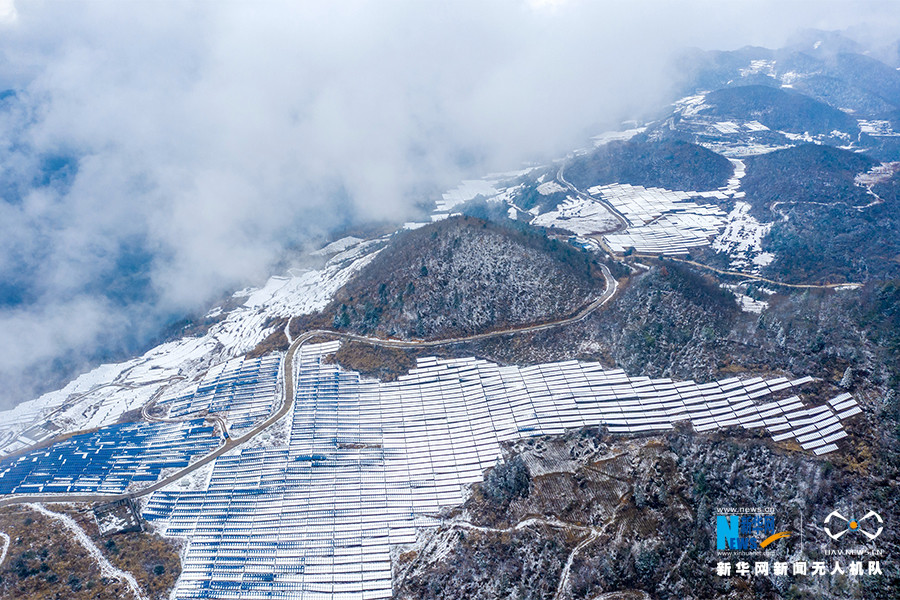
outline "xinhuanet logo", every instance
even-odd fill
[[[793,535],[790,531],[776,531],[776,516],[773,510],[754,512],[747,510],[734,510],[729,512],[720,511],[716,518],[716,544],[717,550],[726,551],[756,551],[764,549],[775,542]]]

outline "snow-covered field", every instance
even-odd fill
[[[736,193],[728,188],[712,192],[677,191],[622,184],[591,187],[590,193],[601,197],[608,202],[628,220],[630,224],[626,231],[606,235],[605,240],[612,251],[621,253],[632,246],[637,252],[650,253],[685,254],[692,248],[708,245],[726,223],[726,214],[717,205],[695,203],[708,198],[723,199]]]
[[[709,245],[710,239],[719,232],[724,222],[724,213],[717,207],[687,203],[684,208],[672,209],[657,219],[645,225],[628,228],[625,232],[605,235],[605,239],[609,248],[614,252],[623,253],[629,248],[634,248],[638,253],[659,254],[688,254],[691,249]]]
[[[595,146],[598,147],[613,141],[626,141],[645,131],[647,127],[638,127],[620,131],[611,131],[602,133],[591,138]]]
[[[769,302],[765,300],[754,299],[745,293],[747,290],[745,284],[720,284],[722,288],[730,290],[735,296],[738,305],[742,311],[752,313],[759,314],[769,307]],[[772,294],[772,290],[763,287],[760,291],[765,294]]]
[[[636,377],[592,363],[573,361],[527,366],[504,366],[472,358],[453,359],[421,358],[412,372],[386,384],[324,362],[339,342],[304,346],[296,358],[297,385],[290,434],[283,447],[246,448],[217,459],[206,488],[196,491],[173,489],[155,493],[144,508],[144,518],[160,524],[158,532],[187,539],[183,572],[172,598],[190,600],[210,588],[223,591],[217,598],[289,597],[298,589],[315,598],[390,599],[393,585],[392,550],[416,542],[422,529],[438,526],[440,512],[465,502],[472,485],[501,457],[503,442],[604,423],[612,433],[662,432],[687,422],[699,432],[734,426],[762,431],[776,440],[793,440],[817,454],[832,453],[847,434],[841,421],[862,411],[849,393],[810,407],[793,393],[813,378],[728,379],[702,384]]]
[[[94,515],[101,537],[111,534],[128,531],[141,531],[141,526],[140,521],[130,501],[126,500],[122,500],[93,508],[94,509]]]
[[[601,203],[579,197],[569,196],[557,209],[541,214],[532,220],[530,224],[546,227],[554,227],[567,230],[579,235],[585,235],[605,232],[617,228],[618,220]]]
[[[337,252],[323,268],[271,277],[262,288],[242,290],[234,295],[239,298],[246,298],[242,305],[228,313],[203,336],[184,338],[159,345],[141,356],[121,363],[103,365],[78,377],[63,388],[0,413],[0,456],[17,451],[54,436],[114,424],[124,413],[141,408],[155,395],[176,393],[212,366],[247,353],[273,331],[264,325],[269,319],[310,313],[325,306],[336,291],[356,272],[373,259],[386,240],[354,241],[345,239],[324,248],[328,253]],[[212,315],[223,315],[221,308],[210,311]]]
[[[3,542],[3,547],[0,551],[0,567],[4,563],[11,541],[9,535],[3,532],[0,532],[0,538]]]
[[[674,211],[692,211],[697,209],[699,205],[690,201],[694,199],[712,198],[725,199],[730,195],[722,191],[710,192],[676,191],[653,187],[649,188],[627,184],[613,184],[593,187],[588,190],[590,194],[601,197],[612,205],[634,226],[638,226],[650,223],[666,213]]]
[[[495,188],[493,183],[482,179],[478,180],[465,180],[457,187],[444,193],[441,200],[437,204],[437,212],[444,212],[449,211],[455,206],[471,200],[480,195],[487,198],[492,197],[498,194],[499,190]]]
[[[548,195],[556,193],[564,193],[568,191],[567,189],[555,181],[549,181],[540,184],[536,189],[542,195]]]
[[[708,107],[704,103],[705,97],[705,93],[695,95],[685,97],[677,101],[673,104],[675,108],[676,112],[680,113],[683,117],[690,117],[695,116]]]
[[[761,252],[760,242],[769,228],[760,224],[748,214],[749,204],[741,200],[745,194],[740,189],[740,183],[746,172],[745,164],[739,159],[731,159],[734,170],[733,175],[722,188],[712,191],[680,191],[621,184],[596,186],[589,189],[589,193],[600,197],[611,205],[629,221],[630,225],[625,231],[605,235],[604,239],[611,251],[621,253],[632,247],[639,253],[687,254],[692,249],[712,244],[714,249],[729,254],[737,267],[752,265],[756,269],[772,260],[772,256]],[[565,214],[562,205],[559,216],[553,213],[542,214],[532,222],[539,224],[550,223],[583,234],[599,231],[588,217],[582,217],[577,205]],[[728,213],[709,201],[720,201],[735,199],[735,209]]]
[[[886,162],[873,167],[867,172],[858,174],[855,178],[855,183],[860,186],[871,188],[872,185],[889,181],[897,172],[900,172],[900,162]]]
[[[327,256],[343,252],[365,240],[352,236],[348,236],[330,243],[318,250],[311,252],[311,255],[316,256]]]
[[[730,268],[745,270],[749,272],[758,272],[760,268],[770,263],[775,256],[762,250],[762,240],[771,228],[771,224],[763,224],[749,214],[750,204],[742,201],[737,201],[733,210],[729,213],[727,223],[721,234],[713,241],[712,246],[715,250],[726,253],[731,257]]]
[[[770,60],[756,59],[758,60],[751,60],[748,67],[740,69],[739,71],[742,77],[746,77],[758,74],[763,74],[774,77],[776,74],[776,61]]]
[[[890,121],[880,120],[858,120],[859,127],[861,132],[874,136],[891,137],[900,136],[900,133],[894,132],[891,125]]]

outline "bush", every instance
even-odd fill
[[[489,499],[499,504],[507,503],[517,498],[524,498],[528,496],[530,487],[530,474],[526,465],[520,456],[517,456],[500,464],[488,472],[483,484],[483,493]]]

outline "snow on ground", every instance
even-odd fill
[[[744,127],[750,131],[768,131],[769,129],[768,127],[762,124],[757,121],[751,121],[743,124]]]
[[[129,523],[123,518],[113,513],[109,513],[103,517],[105,518],[98,519],[98,526],[102,535],[109,531],[117,531],[125,528],[129,526]]]
[[[730,161],[734,169],[733,172],[732,177],[728,180],[724,189],[735,197],[742,197],[742,193],[738,191],[740,187],[740,183],[742,179],[746,174],[746,165],[742,160],[731,158]]]
[[[533,172],[535,170],[543,168],[543,165],[533,165],[521,169],[510,171],[489,173],[482,178],[484,181],[491,182],[495,184],[500,183],[507,182],[518,179]]]
[[[785,144],[765,144],[758,141],[756,133],[770,131],[767,126],[756,120],[743,122],[733,121],[717,121],[713,115],[705,116],[702,111],[707,108],[704,92],[697,95],[685,97],[673,103],[675,113],[682,117],[677,127],[680,131],[694,135],[696,143],[728,158],[740,158],[768,153],[777,150],[792,147],[791,141],[798,142],[808,141],[817,143],[818,139],[807,134],[803,135],[777,132],[785,136]]]
[[[579,235],[585,235],[613,230],[617,227],[618,221],[602,203],[578,197],[569,196],[556,210],[539,215],[531,221],[532,225],[547,227],[554,227],[567,230]]]
[[[618,211],[634,226],[638,226],[652,222],[667,212],[686,209],[691,210],[696,209],[699,205],[689,200],[707,197],[723,199],[729,197],[724,191],[714,192],[676,191],[652,187],[648,188],[627,184],[612,184],[592,187],[588,190],[591,195],[598,195],[608,202]]]
[[[162,488],[163,491],[199,491],[207,489],[210,477],[212,473],[215,461],[213,461]]]
[[[716,251],[727,253],[731,258],[731,267],[739,269],[749,268],[754,272],[759,271],[758,267],[771,262],[770,255],[762,251],[762,239],[770,230],[772,224],[762,224],[749,213],[751,207],[748,202],[737,201],[733,209],[728,215],[727,224],[721,234],[713,241],[712,246]],[[754,259],[761,259],[763,264]]]
[[[590,187],[589,193],[601,196],[628,220],[630,224],[626,231],[606,235],[605,239],[611,251],[621,253],[632,247],[639,253],[687,254],[691,248],[708,245],[710,238],[718,234],[725,223],[725,214],[718,206],[692,201],[705,198],[726,199],[735,192],[730,186],[711,192],[678,191],[621,184]]]
[[[821,143],[816,138],[807,132],[800,134],[783,131],[778,132],[783,135],[788,139],[792,141],[804,143]]]
[[[728,253],[732,258],[734,267],[764,266],[773,260],[772,255],[762,252],[761,241],[770,226],[761,224],[749,214],[750,205],[741,199],[745,195],[739,188],[747,170],[742,160],[732,158],[733,174],[722,188],[712,191],[678,191],[621,184],[597,186],[588,189],[589,193],[601,196],[631,223],[626,231],[604,235],[610,250],[621,253],[632,247],[639,253],[688,254],[690,249],[711,244],[715,250]],[[701,202],[706,199],[719,200],[735,199],[735,207],[728,215],[718,206]]]
[[[206,337],[183,339],[162,344],[152,349],[142,356],[122,363],[103,365],[75,379],[63,388],[19,405],[13,409],[0,413],[0,457],[54,436],[115,424],[125,412],[138,409],[149,401],[153,395],[188,375],[194,375],[208,367],[217,348],[216,342]]]
[[[743,68],[739,70],[742,77],[758,74],[762,74],[775,77],[775,68],[776,62],[772,60],[756,59],[758,60],[751,60],[750,64],[747,68]]]
[[[498,194],[499,190],[495,188],[491,182],[484,180],[464,180],[460,185],[453,189],[446,192],[442,196],[442,201],[437,201],[437,211],[449,211],[455,206],[471,200],[480,195],[486,197],[492,197]]]
[[[731,259],[730,267],[739,270],[749,270],[749,272],[758,272],[760,267],[770,264],[775,256],[762,250],[762,240],[771,228],[771,224],[762,224],[749,213],[751,206],[747,201],[737,200],[745,195],[738,191],[741,179],[745,176],[746,168],[742,160],[730,159],[734,167],[734,172],[726,187],[736,200],[733,208],[727,216],[725,228],[712,242],[712,249],[728,254]]]
[[[790,144],[778,145],[768,145],[746,140],[732,141],[726,141],[709,142],[705,141],[699,143],[704,147],[724,156],[728,158],[742,158],[764,154],[792,147]]]
[[[753,257],[752,261],[754,265],[761,267],[767,266],[773,262],[775,257],[774,253],[767,252],[763,252]]]
[[[729,121],[722,122],[717,122],[712,125],[721,133],[726,134],[738,133],[740,125],[736,123]]]
[[[230,313],[226,319],[212,327],[207,336],[224,346],[223,357],[230,358],[241,355],[251,350],[271,332],[263,323],[273,318],[310,313],[325,307],[335,292],[348,281],[351,276],[373,259],[377,252],[376,247],[384,244],[381,240],[356,245],[334,256],[323,269],[305,271],[289,277],[273,277],[261,288],[250,293],[244,305]]]
[[[121,500],[93,508],[94,515],[99,531],[101,537],[111,534],[133,531],[138,531],[142,530],[139,518],[133,509],[131,501],[125,500]]]
[[[643,133],[646,129],[646,127],[639,127],[621,131],[611,131],[600,134],[591,138],[595,147],[598,147],[606,144],[612,141],[625,141],[629,140],[639,133]]]
[[[756,120],[740,123],[732,121],[719,121],[710,123],[708,132],[713,135],[725,134],[728,135],[740,134],[748,132],[754,132],[769,131],[769,128],[765,125]],[[731,140],[729,143],[733,143]]]
[[[747,201],[736,200],[734,207],[728,215],[726,220],[727,224],[720,234],[712,241],[712,249],[728,254],[731,259],[730,268],[756,273],[774,260],[774,254],[762,250],[762,240],[771,228],[771,224],[763,224],[749,213],[751,206]],[[745,194],[737,191],[746,172],[744,163],[736,159],[730,159],[734,166],[734,173],[727,186],[732,192],[735,199],[742,198]]]
[[[364,241],[363,239],[352,236],[348,236],[330,243],[319,250],[310,253],[314,256],[322,256],[340,253]]]
[[[700,94],[683,98],[674,103],[677,112],[686,117],[694,116],[707,107],[704,103],[705,97],[705,93]]]
[[[11,541],[7,533],[0,532],[0,537],[3,541],[3,547],[1,552],[0,550],[0,567],[4,563]]]
[[[724,221],[724,212],[716,206],[700,205],[688,202],[682,207],[673,209],[652,222],[635,227],[629,227],[625,232],[605,235],[607,244],[613,252],[622,253],[633,247],[638,253],[659,254],[688,254],[690,249],[709,245],[709,240],[719,232]]]
[[[436,203],[436,208],[432,216],[432,221],[438,220],[447,216],[453,216],[452,208],[481,196],[486,200],[493,202],[504,203],[514,206],[514,197],[524,188],[524,184],[516,183],[522,177],[538,169],[545,168],[541,166],[533,166],[521,170],[508,172],[490,174],[481,179],[475,180],[463,180],[460,185],[444,193],[441,200]],[[410,224],[406,224],[404,228],[410,228]]]
[[[541,184],[536,188],[539,194],[544,195],[550,195],[556,193],[562,192],[566,192],[568,189],[562,186],[554,180],[547,182]]]
[[[730,290],[735,296],[738,305],[743,312],[759,314],[769,306],[768,302],[764,300],[757,300],[743,293],[745,289],[743,285],[722,284],[721,287]]]
[[[112,565],[81,527],[70,516],[51,511],[40,504],[28,503],[27,506],[47,517],[59,522],[74,535],[75,539],[82,545],[99,565],[102,577],[118,579],[127,585],[136,598],[140,600],[147,600],[138,583],[132,574],[125,572]]]
[[[627,230],[604,235],[610,249],[615,252],[623,252],[632,247],[639,252],[648,253],[687,254],[693,248],[709,245],[711,239],[719,235],[729,222],[729,216],[718,206],[709,202],[743,198],[744,194],[740,189],[740,183],[746,171],[744,163],[737,159],[730,159],[734,168],[733,174],[722,188],[709,191],[680,191],[618,183],[591,187],[587,192],[593,196],[599,196],[629,221]],[[531,223],[535,225],[561,228],[582,236],[616,230],[618,222],[602,202],[570,196],[556,210],[535,216]],[[554,182],[547,182],[538,187],[540,193],[551,193],[563,188]]]
[[[255,448],[268,448],[285,446],[289,441],[292,423],[292,414],[288,413],[261,433],[240,447],[244,449]],[[225,454],[230,455],[241,452],[239,448]]]
[[[113,364],[104,364],[72,381],[60,390],[45,394],[36,399],[24,402],[9,410],[0,412],[0,429],[12,428],[18,425],[24,425],[32,422],[37,415],[44,411],[59,407],[65,399],[71,396],[84,394],[102,384],[112,382],[130,362],[117,365]]]
[[[273,276],[259,289],[247,290],[245,295],[247,299],[242,306],[230,312],[224,320],[214,325],[205,336],[223,347],[222,357],[233,358],[249,351],[272,332],[262,324],[271,319],[311,313],[325,307],[338,289],[342,286],[357,272],[372,260],[385,243],[385,237],[353,244],[344,244],[345,248],[333,256],[323,268],[315,270],[291,271],[289,276]]]
[[[70,433],[115,424],[125,412],[139,409],[150,400],[154,393],[162,386],[156,385],[145,385],[137,388],[112,388],[111,392],[105,389],[88,395],[82,401],[61,410],[53,416],[52,422],[61,429],[56,433]]]
[[[900,134],[893,131],[890,121],[882,120],[858,120],[859,127],[861,132],[867,134],[874,136],[889,137],[900,136]]]
[[[868,172],[858,174],[855,178],[855,183],[860,186],[866,187],[870,187],[875,184],[887,182],[898,172],[900,172],[900,162],[886,162],[871,168]]]
[[[271,277],[260,289],[247,288],[234,296],[247,299],[243,305],[233,310],[201,336],[184,338],[159,345],[141,356],[118,364],[106,364],[78,377],[63,388],[0,413],[0,457],[58,435],[116,423],[123,413],[138,409],[165,388],[168,393],[175,391],[214,365],[248,352],[272,332],[271,328],[264,325],[269,319],[310,313],[325,307],[339,287],[373,258],[385,243],[384,239],[344,244],[332,249],[340,250],[322,269],[293,272],[288,276]]]
[[[501,189],[497,195],[487,199],[488,202],[495,203],[504,203],[515,207],[514,201],[515,197],[525,188],[525,184],[520,184]]]

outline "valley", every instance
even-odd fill
[[[336,235],[257,287],[235,291],[193,324],[138,357],[98,366],[59,389],[0,413],[0,598],[36,598],[95,589],[138,598],[287,598],[360,600],[398,598],[892,598],[900,587],[897,538],[889,532],[868,547],[886,568],[883,576],[717,576],[715,506],[775,506],[795,535],[772,550],[773,561],[820,561],[829,542],[819,524],[835,506],[875,506],[887,527],[899,517],[900,417],[900,147],[894,143],[900,72],[859,53],[827,54],[815,48],[751,49],[695,56],[694,81],[651,121],[625,124],[552,161],[464,181],[428,205],[419,222]],[[137,529],[103,534],[99,519],[111,505],[133,506]],[[142,547],[153,557],[137,564]]]

